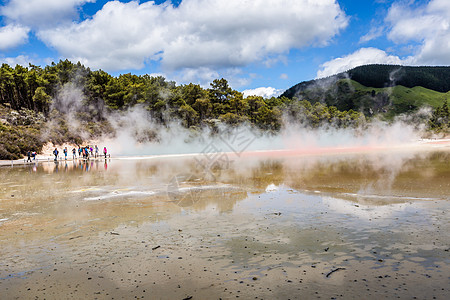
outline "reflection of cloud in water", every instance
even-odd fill
[[[217,209],[221,212],[232,210],[237,201],[245,199],[247,196],[247,192],[237,187],[225,184],[219,184],[217,185],[184,186],[178,187],[177,191],[171,190],[169,197],[173,203],[181,207],[191,207],[198,210]]]
[[[266,193],[270,192],[274,192],[278,190],[279,189],[278,186],[277,186],[274,184],[270,184],[266,187],[265,191]]]
[[[102,200],[114,198],[123,197],[142,197],[154,195],[156,193],[153,191],[132,191],[124,192],[118,191],[114,191],[105,195],[84,198],[83,200],[88,201]]]
[[[343,193],[342,195],[351,199],[351,201],[355,200],[361,204],[372,205],[386,205],[400,203],[404,203],[410,201],[425,201],[442,200],[441,198],[421,197],[398,196],[392,195],[361,194],[347,193]]]
[[[403,211],[410,205],[407,203],[398,203],[386,205],[379,206],[375,205],[370,205],[351,202],[350,201],[328,196],[323,196],[322,199],[323,203],[336,212],[342,214],[348,214],[367,220],[377,220],[389,218],[393,215]]]
[[[81,193],[95,191],[100,191],[104,189],[97,188],[91,187],[93,188],[88,188],[80,189],[72,191],[70,192],[73,193]]]

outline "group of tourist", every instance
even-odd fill
[[[31,162],[32,161],[31,159],[32,157],[34,161],[36,158],[36,152],[34,151],[29,150],[27,153],[27,162]]]
[[[88,159],[92,157],[96,158],[100,156],[99,153],[99,149],[97,145],[95,145],[95,147],[90,146],[78,147],[78,149],[74,148],[72,150],[72,155],[74,160],[77,159],[77,152],[78,154],[78,158]],[[58,159],[59,152],[57,148],[55,148],[53,152],[54,157],[55,156],[54,160],[57,161]],[[63,150],[65,160],[67,160],[68,156],[68,150],[66,146]],[[107,152],[107,148],[105,146],[103,149],[103,154],[106,159],[108,154]]]

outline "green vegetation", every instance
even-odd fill
[[[114,130],[107,118],[114,112],[119,114],[135,107],[147,110],[154,121],[163,126],[170,126],[175,119],[183,126],[192,130],[201,130],[207,126],[216,132],[218,123],[235,126],[245,123],[264,131],[277,132],[283,127],[283,115],[288,114],[291,122],[298,122],[311,127],[316,127],[326,124],[330,126],[357,126],[365,121],[364,115],[354,111],[340,111],[335,107],[323,105],[319,103],[312,105],[307,101],[297,101],[284,97],[267,99],[259,96],[252,96],[244,98],[243,94],[230,88],[226,79],[215,79],[207,90],[196,84],[178,85],[160,76],[156,77],[125,74],[115,77],[101,70],[92,71],[79,63],[75,64],[67,60],[43,68],[33,65],[26,68],[19,66],[12,68],[4,63],[0,69],[0,101],[2,125],[0,132],[2,143],[0,159],[18,158],[29,150],[41,151],[42,143],[49,141],[59,144],[65,142],[81,143],[83,139],[95,138],[103,134],[114,134]],[[136,139],[142,142],[158,140],[158,133],[149,129],[135,134]],[[76,122],[81,131],[75,133],[70,128],[70,121]],[[28,139],[29,143],[19,142]]]
[[[418,86],[440,92],[446,92],[450,91],[450,67],[418,67],[389,65],[382,65],[377,64],[373,65],[368,65],[357,67],[346,72],[350,78],[366,86],[378,88],[388,87],[400,85],[410,88]]]
[[[436,132],[449,132],[450,109],[449,109],[447,101],[445,101],[442,105],[441,107],[437,107],[433,112],[431,117],[429,121],[429,128]]]
[[[418,111],[421,107],[428,106],[436,110],[450,95],[450,67],[408,67],[388,65],[368,65],[355,68],[346,72],[329,77],[300,83],[285,91],[281,96],[289,98],[305,99],[313,103],[318,102],[336,106],[339,110],[349,110],[362,111],[368,118],[377,115],[387,120],[391,120],[399,114],[409,114]]]
[[[242,93],[232,89],[225,79],[215,79],[207,89],[195,84],[178,85],[159,76],[125,74],[115,77],[101,70],[92,71],[81,64],[65,60],[42,68],[31,64],[26,68],[19,66],[13,68],[5,63],[0,69],[0,159],[13,159],[25,154],[29,150],[40,151],[43,144],[50,141],[59,144],[66,142],[80,144],[84,140],[115,133],[109,117],[115,114],[120,115],[131,109],[140,109],[148,112],[154,122],[162,126],[170,126],[174,121],[195,132],[209,127],[212,133],[218,132],[220,123],[233,127],[244,123],[266,132],[275,133],[283,128],[286,121],[312,128],[321,126],[348,127],[358,127],[367,123],[366,118],[382,114],[387,120],[401,113],[415,112],[419,107],[426,105],[436,108],[429,123],[430,129],[442,132],[448,131],[448,108],[441,105],[449,95],[438,89],[427,89],[442,83],[442,78],[447,76],[448,68],[426,68],[412,69],[395,66],[369,66],[349,70],[350,79],[342,74],[328,78],[301,83],[287,91],[280,97],[265,98],[257,96],[244,97]],[[142,142],[159,141],[158,132],[151,128],[146,128],[135,133],[136,140]],[[386,82],[387,74],[399,76],[397,82],[406,84],[391,87]],[[409,71],[426,82],[421,86],[410,86],[417,82],[409,77]],[[373,85],[364,85],[372,81]],[[440,86],[446,87],[448,82]]]
[[[37,151],[41,149],[43,145],[42,140],[40,136],[40,131],[32,126],[28,126],[18,125],[14,126],[0,123],[0,159],[18,159],[22,157],[27,150],[33,151]]]

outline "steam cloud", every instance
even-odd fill
[[[201,131],[194,131],[185,128],[175,119],[168,124],[162,125],[153,120],[147,110],[139,105],[133,107],[126,111],[107,113],[103,108],[103,104],[99,103],[99,107],[86,107],[82,90],[74,84],[70,83],[63,87],[51,106],[63,114],[68,126],[69,131],[80,134],[90,144],[96,144],[101,147],[106,146],[113,156],[134,156],[199,153],[205,152],[208,145],[218,152],[232,152],[237,150],[230,146],[231,140],[236,138],[236,133],[240,134],[242,139],[250,141],[242,151],[298,149],[299,150],[327,148],[336,147],[340,148],[361,147],[389,147],[407,144],[419,139],[423,133],[423,127],[411,125],[411,120],[424,119],[429,116],[429,111],[424,109],[412,116],[399,118],[394,122],[389,124],[381,121],[372,121],[364,128],[351,128],[344,129],[329,125],[313,129],[285,120],[282,130],[276,135],[266,133],[253,128],[247,124],[236,127],[228,127],[224,125],[219,125],[219,133],[213,134],[211,130],[206,128]],[[97,109],[108,121],[115,133],[102,136],[97,141],[88,141],[88,134],[78,120],[77,115],[82,111]],[[54,126],[59,126],[54,120],[50,120],[47,132]]]

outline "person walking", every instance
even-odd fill
[[[99,155],[99,149],[97,145],[95,145],[95,157],[96,159]]]
[[[73,160],[77,159],[76,158],[76,148],[73,148],[72,150],[73,156]]]
[[[66,159],[67,161],[68,151],[66,146],[63,150],[63,152],[65,156],[65,161]]]
[[[53,153],[55,157],[54,161],[57,161],[59,152],[57,148],[55,148],[55,151],[54,149]]]
[[[27,162],[31,162],[31,152],[30,149],[27,153]]]
[[[107,149],[108,148],[104,147],[103,151],[105,159],[107,158]]]

